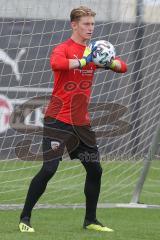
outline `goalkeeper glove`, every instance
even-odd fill
[[[111,69],[113,71],[119,73],[123,73],[127,72],[127,64],[119,58],[117,56],[116,58],[111,60],[111,62],[106,63],[105,68],[107,70]]]
[[[79,59],[79,68],[81,68],[85,66],[87,64],[91,62],[92,62],[92,55],[93,51],[95,51],[97,47],[93,46],[95,45],[93,43],[91,49],[90,47],[86,47],[84,52],[83,55],[82,59]]]
[[[104,68],[107,70],[111,69],[114,64],[114,58],[112,58],[110,62],[108,61],[106,62]]]

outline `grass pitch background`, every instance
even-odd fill
[[[99,202],[102,203],[129,203],[132,197],[133,191],[141,172],[143,164],[142,161],[110,161],[104,162],[103,160],[102,165],[103,170],[102,183],[102,187]],[[83,204],[85,200],[83,192],[85,177],[85,171],[82,165],[79,161],[62,161],[59,166],[58,170],[54,177],[49,182],[45,193],[40,200],[39,203],[58,204]],[[34,175],[38,172],[43,162],[40,162],[6,161],[0,161],[0,204],[12,204],[23,203],[28,189],[29,184]],[[142,203],[151,204],[160,204],[160,179],[159,175],[160,171],[160,161],[156,160],[152,162],[150,170],[144,185],[140,200]]]
[[[20,211],[1,211],[0,214],[2,220],[0,226],[0,239],[7,240],[18,240],[22,239],[27,240],[33,239],[34,240],[45,240],[43,239],[52,240],[92,240],[96,239],[103,240],[159,240],[160,233],[160,229],[159,224],[160,214],[159,210],[153,209],[98,209],[98,218],[109,226],[114,228],[115,231],[112,233],[105,233],[94,232],[82,229],[82,225],[84,213],[84,209],[75,209],[77,210],[69,209],[40,209],[34,211],[32,218],[32,223],[35,228],[36,232],[28,234],[29,233],[22,233],[18,232],[18,224]]]
[[[5,240],[33,239],[38,240],[45,239],[50,240],[54,239],[59,240],[89,240],[93,239],[124,240],[159,240],[160,232],[160,209],[117,209],[112,208],[108,209],[98,209],[97,214],[99,220],[116,231],[113,233],[100,233],[88,231],[84,231],[82,228],[84,213],[84,209],[37,209],[33,210],[32,223],[36,230],[36,233],[30,234],[23,234],[18,231],[18,225],[20,210],[4,210],[0,211],[0,217],[1,221],[0,228],[0,239]],[[134,187],[140,173],[142,166],[142,162],[119,162],[114,161],[110,162],[102,163],[103,169],[102,188],[99,203],[113,203],[118,202],[127,203],[130,201]],[[64,162],[61,163],[57,173],[53,179],[49,182],[47,190],[39,202],[39,203],[60,204],[84,204],[84,199],[83,188],[85,177],[85,171],[79,162],[75,161]],[[41,167],[41,162],[4,161],[0,163],[0,204],[14,204],[23,203],[28,189],[29,182]],[[160,192],[159,183],[160,161],[153,161],[141,197],[141,202],[152,204],[160,204]]]

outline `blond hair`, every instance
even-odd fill
[[[81,17],[87,16],[91,16],[93,17],[97,14],[89,8],[84,6],[79,6],[81,7],[75,8],[73,9],[70,14],[70,20],[71,22],[75,21],[79,21]]]

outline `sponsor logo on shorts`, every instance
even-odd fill
[[[51,141],[51,147],[53,151],[54,149],[54,151],[58,149],[60,145],[60,142],[56,141]]]

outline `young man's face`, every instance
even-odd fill
[[[75,22],[72,22],[73,33],[77,35],[77,37],[79,37],[84,40],[89,40],[91,37],[94,30],[94,28],[95,22],[94,17],[90,16],[83,16],[85,17],[81,17],[79,21]]]

